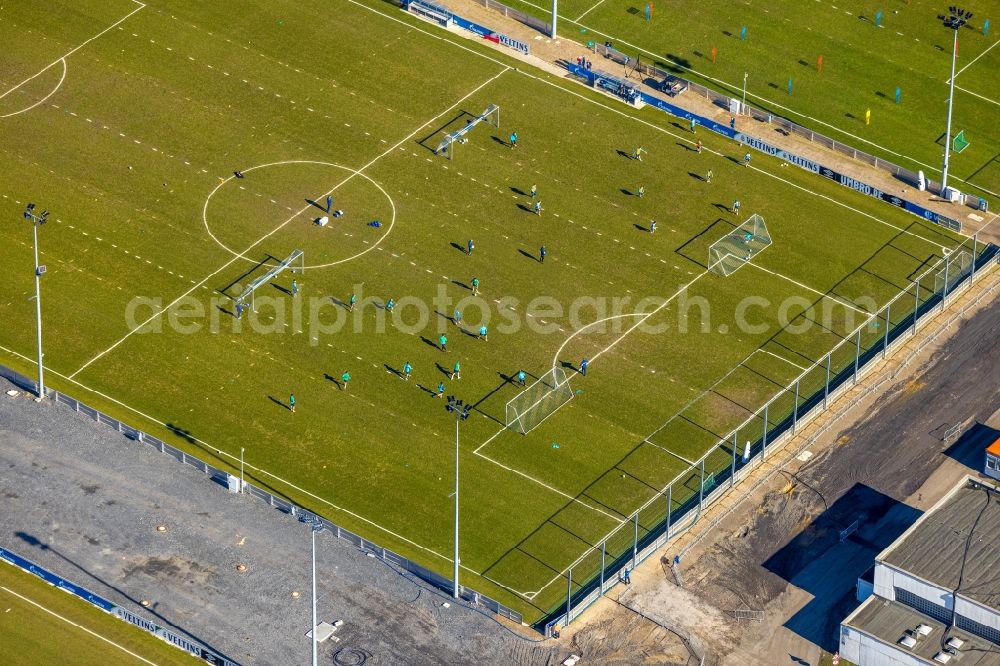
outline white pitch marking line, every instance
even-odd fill
[[[53,616],[111,645],[143,662],[152,666],[156,666],[156,664],[101,635],[75,622],[16,592],[4,586],[0,585],[1,589]]]
[[[222,266],[197,283],[192,280],[194,286],[162,309],[149,317],[108,348],[91,359],[68,377],[71,379],[102,357],[119,346],[136,332],[168,311],[175,305],[193,292],[200,286],[241,258],[246,259],[245,254],[283,228],[297,217],[311,208],[311,204],[303,207],[277,227],[254,242],[245,250],[228,261]],[[401,140],[395,145],[374,158],[357,170],[353,172],[336,186],[321,196],[329,195],[348,182],[358,174],[371,166],[410,139],[427,126],[462,103],[467,99],[511,69],[505,65],[503,69],[492,77],[479,85],[443,111],[424,123]]]
[[[996,41],[989,47],[972,60],[955,74],[955,78],[956,78],[972,65],[1000,43],[1000,41]],[[945,83],[950,83],[951,78],[945,80]]]
[[[753,262],[746,262],[751,266],[770,274],[790,282],[796,285],[823,297],[833,300],[866,316],[870,316],[874,314],[861,309],[847,301],[835,296],[820,291],[782,274],[765,268]]]
[[[21,110],[1,115],[0,118],[5,118],[14,116],[32,110],[53,96],[61,87],[66,77],[67,71],[67,64],[64,57],[60,61],[64,67],[59,81],[53,90],[47,95],[40,100],[31,105]]]
[[[784,357],[774,353],[762,348],[758,348],[756,351],[768,354],[798,368],[803,371],[807,370],[807,367],[798,364]]]
[[[589,13],[595,9],[604,2],[604,0],[600,0],[592,6],[575,19],[575,21],[578,21],[584,17]]]
[[[2,99],[25,84],[29,82],[74,53],[82,48],[86,45],[115,28],[136,13],[147,6],[137,0],[131,0],[140,6],[110,26],[82,43],[48,65],[35,74],[16,85],[4,93],[0,95],[0,99]]]
[[[976,97],[987,102],[1000,106],[1000,102],[986,97],[982,95],[961,87],[962,86],[955,85],[956,89]],[[1000,41],[996,42],[1000,44]]]

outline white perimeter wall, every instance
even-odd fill
[[[849,627],[842,626],[840,640],[840,653],[841,657],[859,666],[928,666],[930,662],[926,662],[908,653],[887,645]]]

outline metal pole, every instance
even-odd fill
[[[634,539],[633,548],[632,569],[634,570],[636,566],[637,554],[638,527],[638,510],[634,517]]]
[[[699,486],[699,516],[702,510],[703,501],[704,481],[704,458],[700,462],[701,474],[701,478]]]
[[[915,336],[917,328],[917,323],[919,312],[919,304],[920,306],[919,295],[920,285],[919,280],[914,280],[915,288],[915,307],[914,311],[913,334]]]
[[[241,446],[240,461],[240,493],[242,494],[244,491],[244,456],[245,448]]]
[[[945,302],[947,298],[948,293],[949,271],[949,259],[950,255],[945,256],[944,277],[944,281],[942,299],[942,306],[941,308],[943,312],[945,306]]]
[[[885,359],[887,351],[889,340],[890,319],[891,313],[891,302],[887,304],[886,311],[886,328],[885,332],[883,349],[882,358]]]
[[[670,533],[672,505],[672,485],[668,486],[667,501],[667,522],[666,537],[669,542],[670,537]]]
[[[570,621],[571,604],[572,594],[572,568],[570,568],[567,573],[568,584],[567,593],[566,613],[566,617],[565,624],[568,625]]]
[[[743,94],[741,108],[740,110],[742,114],[746,114],[745,105],[746,107],[746,87],[748,72],[745,72],[743,79]]]
[[[946,130],[944,160],[942,173],[941,196],[946,198],[950,151],[952,114],[954,93],[955,83],[954,85],[957,53],[958,30],[957,27],[953,29],[954,33],[954,38],[951,73]]]
[[[828,353],[826,367],[826,378],[824,396],[824,410],[827,409],[828,405],[829,390],[830,380],[831,360],[832,352]]]
[[[733,455],[732,459],[730,487],[732,488],[735,484],[736,462],[737,434],[735,430],[733,434],[732,449]]]
[[[975,275],[976,269],[976,262],[978,247],[977,238],[978,240],[978,232],[973,237],[972,263],[970,277],[970,284],[971,284]]]
[[[764,407],[763,422],[762,449],[761,462],[763,462],[765,458],[766,454],[766,450],[768,429],[768,425],[769,417],[768,419],[769,402]]]
[[[453,561],[454,565],[453,572],[454,580],[453,597],[458,600],[460,595],[459,578],[459,420],[456,415],[455,426],[455,467],[454,500],[454,552]]]
[[[558,0],[552,0],[552,9],[551,26],[551,30],[550,37],[554,39],[557,35],[557,10]]]
[[[793,416],[792,433],[794,434],[796,430],[797,422],[798,405],[800,384],[800,379],[798,379],[795,384],[795,390],[793,410]]]
[[[45,392],[44,387],[43,358],[42,335],[41,307],[40,286],[40,277],[38,253],[38,236],[37,234],[38,224],[32,215],[34,246],[35,278],[35,285],[37,345],[38,391],[36,399],[39,402],[44,399]]]
[[[854,365],[854,383],[857,384],[859,362],[860,352],[860,348],[861,328],[858,328],[856,336],[856,355]]]
[[[317,624],[317,603],[316,580],[316,551],[315,547],[316,529],[316,525],[312,525],[312,627],[311,631],[312,647],[312,666],[317,666],[318,662],[317,649],[318,645]]]
[[[603,595],[604,589],[605,576],[606,556],[606,541],[602,541],[601,546],[601,558],[600,581],[600,594]]]

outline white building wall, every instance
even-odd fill
[[[928,666],[928,662],[919,659],[913,655],[874,639],[849,627],[842,626],[840,640],[840,653],[843,658],[859,666]]]
[[[939,606],[943,606],[949,609],[953,608],[953,603],[951,591],[940,587],[929,584],[904,572],[897,570],[882,563],[876,563],[874,591],[876,595],[889,600],[895,600],[894,586],[908,591]]]
[[[956,599],[956,609],[957,613],[986,626],[1000,630],[1000,612],[993,610],[972,602],[960,596]]]

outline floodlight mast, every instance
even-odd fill
[[[33,230],[35,289],[37,344],[37,360],[38,376],[36,401],[41,402],[45,396],[44,386],[41,308],[40,287],[40,276],[45,273],[46,267],[39,264],[38,237],[38,227],[45,224],[49,215],[49,211],[45,210],[40,214],[34,214],[35,204],[29,203],[24,213],[24,218],[32,222]]]
[[[445,406],[446,410],[455,415],[455,452],[454,475],[454,543],[453,566],[453,596],[456,600],[460,598],[459,569],[460,564],[459,553],[459,422],[467,419],[473,407],[472,403],[464,404],[462,400],[457,400],[454,395],[449,395]]]
[[[954,6],[949,6],[949,15],[944,20],[943,25],[954,31],[949,99],[948,104],[944,159],[942,173],[941,196],[947,198],[947,187],[950,151],[952,115],[956,73],[955,75],[957,54],[958,32],[972,17],[972,13]]]

